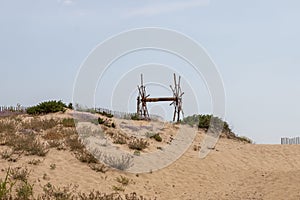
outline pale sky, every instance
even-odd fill
[[[298,125],[300,118],[300,50],[300,2],[296,0],[277,1],[271,0],[234,1],[208,0],[150,0],[97,1],[75,0],[0,0],[0,88],[1,94],[0,105],[15,105],[19,103],[26,106],[32,105],[45,100],[60,99],[66,102],[72,101],[73,84],[80,66],[84,60],[98,44],[111,36],[130,29],[146,27],[158,27],[170,29],[180,32],[192,38],[203,46],[216,64],[222,77],[226,94],[226,119],[237,134],[246,136],[252,139],[257,143],[280,143],[280,137],[291,137],[300,135],[300,129]],[[175,71],[184,65],[180,60],[164,53],[150,51],[129,55],[114,63],[115,73],[120,65],[130,67],[148,62],[167,64],[175,67]],[[192,85],[192,79],[190,88],[197,88],[198,95],[203,97],[198,104],[201,113],[210,113],[210,99],[202,81],[198,86]],[[101,97],[109,97],[100,88],[96,95],[97,105],[105,107],[109,106],[105,100],[101,101]],[[193,114],[192,104],[183,104],[186,110],[185,115]],[[133,104],[127,105],[133,112],[135,108],[135,95],[131,93]],[[148,92],[162,94],[167,91],[151,90],[151,86]],[[153,74],[144,74],[146,80],[150,82]],[[116,80],[108,75],[104,80]],[[189,95],[189,86],[185,84],[185,89]],[[168,105],[156,109],[168,109]],[[172,108],[168,110],[163,112],[172,112]],[[115,76],[122,76],[121,72]],[[120,105],[115,107],[121,110]],[[139,77],[135,80],[139,83]]]

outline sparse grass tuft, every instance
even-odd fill
[[[116,185],[112,186],[112,190],[113,190],[117,192],[121,192],[119,191],[123,192],[126,191],[124,190],[126,189],[121,186],[114,186]]]
[[[133,157],[131,155],[127,154],[123,154],[123,155],[116,157],[118,156],[110,155],[102,155],[102,160],[105,164],[110,166],[116,169],[123,170],[125,170],[132,166],[132,161]]]
[[[89,166],[91,169],[97,172],[101,172],[104,173],[108,171],[108,169],[104,164],[100,163],[90,163]]]

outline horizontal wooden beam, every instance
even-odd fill
[[[147,102],[151,102],[166,101],[175,101],[178,99],[175,97],[162,97],[158,98],[148,98],[142,99],[142,101]]]

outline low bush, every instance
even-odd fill
[[[58,101],[52,100],[54,101],[48,101],[40,103],[38,105],[27,108],[26,112],[29,114],[35,115],[38,114],[42,114],[53,113],[61,111],[64,112],[66,107],[67,107],[62,101]]]

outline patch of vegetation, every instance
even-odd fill
[[[104,155],[100,156],[103,158],[101,160],[107,165],[112,167],[116,169],[123,170],[125,170],[132,166],[133,163],[132,162],[133,157],[131,155],[127,154],[124,154],[120,156],[110,155]]]
[[[104,124],[105,122],[105,120],[101,119],[103,118],[98,117],[98,123],[100,124]]]
[[[130,118],[132,119],[130,120],[140,120],[139,115],[135,113],[136,114],[132,114]]]
[[[26,181],[22,182],[20,186],[16,189],[16,194],[17,198],[15,199],[30,200],[33,195],[33,184],[31,184]]]
[[[134,138],[128,143],[128,147],[131,149],[138,150],[140,151],[148,147],[149,145],[149,143],[145,140],[141,138],[140,139],[136,138]]]
[[[75,123],[73,118],[64,118],[62,121],[62,125],[65,127],[75,127]]]
[[[79,140],[78,136],[74,137],[71,137],[66,140],[66,143],[68,147],[69,147],[71,151],[75,151],[79,152],[83,151],[83,150],[85,147],[82,143],[80,139]]]
[[[28,155],[31,155],[44,156],[48,153],[48,149],[40,141],[36,139],[34,134],[22,135],[15,134],[11,134],[6,137],[5,145],[11,146],[13,149],[13,151],[25,152],[27,156]]]
[[[160,135],[159,134],[158,132],[157,134],[155,134],[152,136],[149,137],[152,139],[154,139],[158,142],[162,142],[162,139]]]
[[[54,101],[48,101],[40,103],[38,105],[27,108],[26,112],[29,114],[33,115],[42,114],[53,113],[63,111],[61,112],[65,112],[65,108],[67,107],[62,101],[58,101],[52,100]]]
[[[38,198],[40,199],[44,199],[51,200],[49,199],[64,200],[70,200],[75,199],[75,192],[77,188],[78,187],[70,185],[62,188],[53,186],[51,183],[47,183],[43,188],[44,193]]]
[[[251,144],[253,144],[253,141],[249,138],[245,136],[237,136],[236,139],[243,142]]]
[[[57,164],[53,163],[51,164],[50,165],[50,169],[52,170],[56,169],[56,165]]]
[[[136,156],[140,156],[141,152],[137,150],[135,150],[133,154]]]
[[[122,184],[123,186],[127,186],[129,183],[129,179],[127,177],[120,175],[120,176],[116,178],[116,180],[117,182]]]
[[[121,186],[112,186],[112,190],[116,191],[117,192],[121,191],[122,192],[126,191],[124,190],[126,189]]]
[[[51,119],[40,119],[36,117],[34,117],[34,118],[27,122],[23,122],[22,125],[22,129],[25,129],[37,131],[46,130],[56,127],[59,123],[57,120]]]
[[[116,134],[112,136],[113,140],[113,143],[116,144],[126,144],[127,142],[127,137],[121,134]]]
[[[93,170],[97,172],[101,172],[104,173],[108,171],[108,169],[104,164],[100,163],[92,163],[88,165],[90,166],[89,167]]]
[[[69,103],[67,107],[68,108],[72,110],[73,110],[73,104],[71,103]]]
[[[41,160],[39,159],[33,159],[29,161],[28,160],[28,164],[33,165],[37,165],[41,163]]]
[[[9,176],[10,168],[8,168],[6,175],[4,180],[0,179],[0,199],[12,199],[11,195],[12,189],[15,183],[16,182],[11,182],[11,179],[10,181]]]
[[[75,154],[77,159],[82,162],[84,163],[88,163],[88,164],[92,163],[96,163],[94,164],[98,163],[98,161],[91,153],[84,149],[82,150],[75,153],[77,154]]]
[[[30,171],[26,168],[17,167],[15,168],[10,169],[10,172],[8,169],[11,178],[15,180],[19,180],[25,182],[27,181],[30,173]]]

